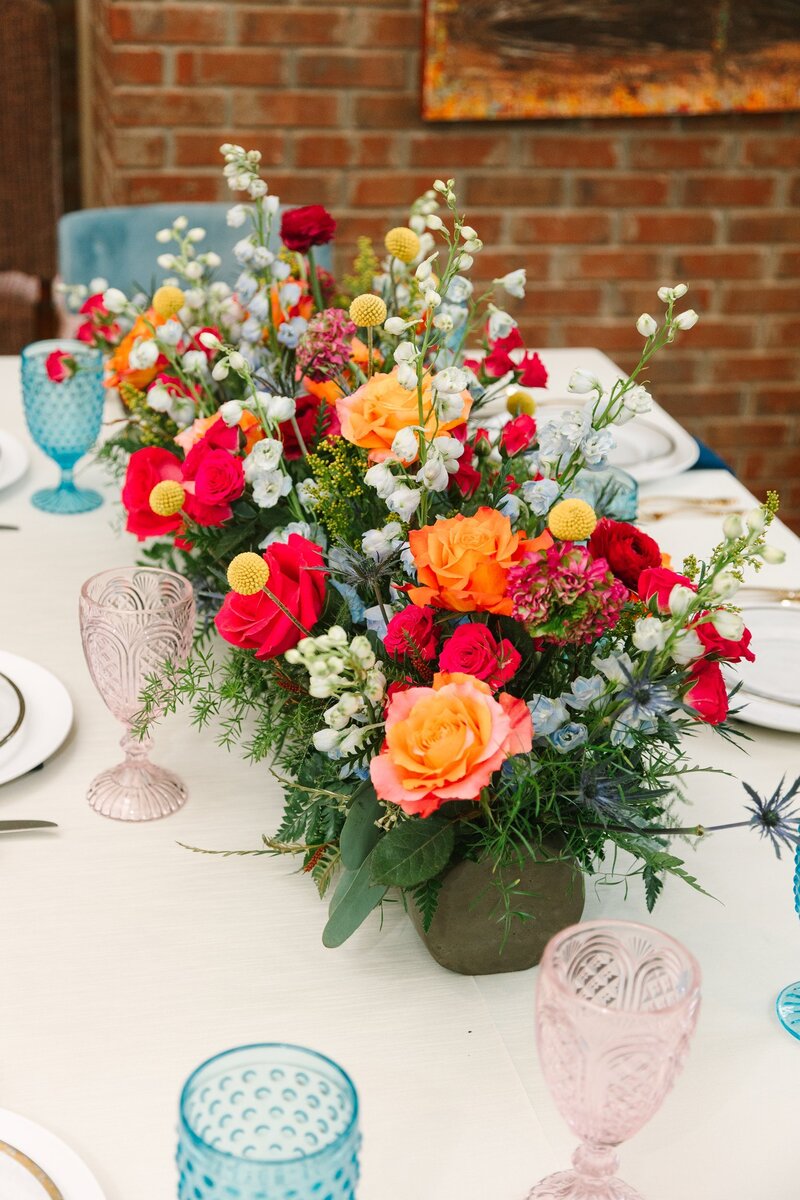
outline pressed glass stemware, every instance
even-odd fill
[[[103,815],[123,820],[148,820],[166,816],[180,808],[188,798],[185,786],[176,775],[149,762],[148,753],[152,739],[134,737],[131,724],[140,707],[140,696],[148,676],[159,674],[167,661],[181,666],[190,651],[195,618],[195,607],[191,584],[176,573],[145,567],[111,569],[89,578],[80,591],[80,626],[84,652],[92,679],[111,713],[126,726],[120,743],[125,753],[124,762],[99,774],[91,783],[88,794],[89,804]]]
[[[538,981],[536,1011],[538,1049],[544,1074],[561,1115],[583,1142],[573,1156],[574,1169],[549,1176],[534,1187],[527,1200],[641,1200],[640,1195],[616,1177],[618,1145],[638,1132],[660,1107],[683,1063],[698,1016],[700,1000],[700,972],[694,957],[678,942],[651,927],[628,922],[596,921],[570,927],[552,938],[544,952]]]
[[[779,1019],[784,1028],[793,1036],[800,1039],[800,980],[783,988],[777,999],[776,1008]],[[793,886],[795,911],[800,918],[800,843],[795,851],[795,866]]]
[[[39,490],[30,498],[36,507],[51,513],[74,514],[93,510],[103,502],[97,491],[76,487],[73,476],[74,465],[93,445],[100,431],[105,397],[102,354],[79,341],[63,339],[36,342],[23,348],[21,359],[22,386],[25,416],[29,431],[37,444],[61,469],[61,480],[58,487]],[[63,350],[79,365],[76,373],[60,382],[51,381],[46,370],[47,357],[55,350]]]
[[[359,1177],[358,1153],[360,1146],[357,1093],[348,1075],[332,1060],[302,1047],[275,1043],[242,1047],[222,1053],[201,1065],[188,1079],[180,1099],[178,1152],[179,1200],[289,1200],[353,1200]]]

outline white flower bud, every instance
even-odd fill
[[[397,369],[397,381],[399,385],[407,391],[414,391],[417,387],[417,374],[416,369],[411,363],[401,362]]]
[[[721,637],[733,641],[738,641],[742,638],[744,631],[744,622],[740,614],[726,609],[722,609],[715,613],[711,623]]]
[[[761,556],[764,561],[769,564],[778,565],[784,562],[786,557],[785,551],[777,547],[766,545],[761,552]]]
[[[201,227],[194,227],[189,230],[186,236],[189,241],[193,243],[196,243],[203,240],[206,236],[206,230]]]
[[[172,269],[175,265],[176,260],[174,255],[170,253],[158,255],[156,262],[159,266],[167,270]]]
[[[745,521],[749,530],[755,533],[759,533],[763,531],[766,526],[766,519],[763,509],[759,507],[750,511],[745,514]]]
[[[705,648],[698,635],[694,629],[687,629],[677,636],[671,652],[673,660],[680,665],[685,665],[701,657],[705,652]]]
[[[388,318],[384,323],[384,330],[394,336],[400,336],[406,331],[406,322],[400,317],[394,316]]]
[[[442,333],[449,334],[454,329],[454,321],[452,316],[447,312],[440,312],[433,319],[433,326]]]
[[[429,230],[437,231],[442,229],[444,225],[443,219],[433,212],[426,217],[426,225]]]
[[[731,514],[725,518],[722,525],[724,536],[730,541],[740,538],[744,532],[744,527],[740,516],[736,514]]]
[[[461,253],[456,264],[458,270],[464,271],[469,270],[472,266],[474,261],[471,255],[467,253]]]
[[[219,412],[226,426],[231,427],[238,425],[242,417],[244,409],[242,402],[238,400],[232,400],[225,403],[220,407]]]
[[[158,231],[155,236],[157,241],[162,244],[168,244],[172,239],[172,229],[165,228]]]
[[[712,579],[712,589],[714,593],[722,599],[729,599],[739,590],[740,584],[738,580],[728,571],[722,571]]]
[[[244,206],[240,204],[236,204],[229,209],[226,215],[226,222],[229,228],[240,228],[245,222],[247,218],[247,211]]]
[[[419,439],[416,430],[411,427],[407,427],[398,431],[393,440],[391,448],[392,452],[400,462],[407,463],[415,461],[419,453]]]
[[[229,373],[228,365],[223,361],[219,361],[213,368],[211,373],[214,380],[220,382],[226,379]]]
[[[179,232],[181,232],[185,230],[188,224],[188,220],[185,216],[181,215],[173,221],[173,228]]]
[[[636,621],[632,638],[633,643],[641,652],[658,651],[662,650],[668,637],[669,627],[654,616],[647,616]]]
[[[246,367],[246,361],[242,354],[237,351],[232,351],[229,356],[229,364],[231,368],[236,371],[240,371]]]
[[[688,330],[694,327],[700,318],[694,309],[690,309],[675,316],[673,320],[675,327],[682,330]]]
[[[647,313],[641,314],[636,323],[636,329],[643,337],[648,338],[656,334],[658,327],[653,317]]]
[[[691,589],[683,585],[677,584],[671,589],[668,600],[669,611],[674,615],[679,616],[684,615],[694,603],[696,598],[696,593]]]
[[[204,347],[210,350],[217,350],[221,349],[223,344],[217,336],[210,332],[206,331],[199,335],[199,340]]]
[[[118,314],[124,311],[127,306],[128,302],[124,293],[119,289],[111,287],[104,291],[103,296],[103,304],[108,311],[113,314]]]
[[[568,384],[568,391],[583,394],[593,391],[602,392],[602,386],[600,382],[591,372],[579,368],[573,371]]]
[[[394,359],[396,363],[409,363],[413,361],[417,358],[418,352],[417,348],[412,342],[402,342],[396,347],[394,353]]]
[[[466,241],[467,241],[479,238],[477,232],[473,227],[466,225],[461,228],[460,235]]]

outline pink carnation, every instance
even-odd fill
[[[558,645],[592,643],[616,625],[629,594],[627,589],[612,573],[605,559],[592,557],[586,548],[569,542],[562,542],[535,553],[509,572],[509,594],[513,604],[513,616],[525,625],[530,635]]]

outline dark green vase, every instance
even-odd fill
[[[414,925],[433,958],[448,970],[467,975],[478,975],[525,970],[537,965],[547,943],[556,932],[579,921],[583,912],[585,895],[583,875],[573,860],[553,858],[554,848],[541,850],[538,856],[501,868],[499,872],[505,884],[515,888],[511,903],[513,911],[527,914],[525,919],[514,917],[508,930],[503,919],[504,905],[491,860],[460,862],[447,872],[439,895],[438,906],[428,933],[423,930],[421,914],[410,900],[409,911]]]

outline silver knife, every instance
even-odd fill
[[[58,828],[57,824],[51,821],[39,820],[30,820],[21,819],[17,820],[0,820],[0,833],[26,831],[47,828]]]

